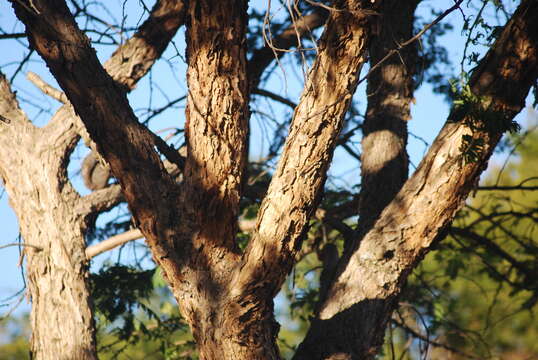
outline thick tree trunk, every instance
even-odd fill
[[[369,37],[370,1],[337,1],[319,45],[319,55],[310,72],[301,102],[296,110],[284,152],[258,216],[257,230],[241,259],[231,234],[234,230],[244,161],[246,104],[248,95],[244,73],[244,50],[239,42],[244,36],[244,1],[230,1],[225,3],[191,2],[188,19],[191,29],[218,30],[189,36],[189,85],[188,130],[189,150],[186,173],[187,191],[180,191],[153,149],[154,142],[137,120],[123,93],[103,70],[84,36],[77,27],[64,2],[34,0],[29,8],[14,3],[18,15],[25,24],[33,46],[45,60],[119,180],[134,217],[147,240],[155,259],[162,267],[186,317],[190,323],[204,359],[277,359],[272,301],[293,263],[310,215],[317,203],[343,118],[353,94]],[[313,357],[345,356],[368,357],[377,346],[389,311],[406,275],[443,226],[448,222],[478,174],[482,164],[457,165],[463,130],[451,122],[446,128],[415,176],[385,210],[333,285],[308,343]],[[532,44],[521,50],[528,38],[529,25],[524,21],[519,28],[512,26],[514,46],[496,50],[514,55],[504,63],[486,62],[492,71],[506,65],[497,75],[502,80],[494,86],[510,87],[505,77],[515,76],[512,98],[498,100],[496,91],[478,92],[492,97],[494,106],[513,113],[520,105],[522,90],[531,82],[524,76],[535,76],[535,49]],[[336,334],[350,334],[341,327],[353,329],[357,335],[354,349],[319,330],[325,324]],[[482,161],[486,159],[499,136],[476,131],[475,136],[484,138],[487,144]],[[532,71],[522,77],[519,57],[523,52]],[[365,276],[365,287],[356,286],[357,270]],[[318,347],[329,339],[335,340],[336,347]],[[350,319],[362,321],[360,328],[346,316],[349,312]],[[237,15],[233,20],[223,7]],[[216,6],[214,18],[209,5]],[[229,56],[236,56],[236,62],[230,63]],[[204,64],[194,63],[199,57]],[[430,216],[425,222],[424,211]]]
[[[188,278],[187,283],[180,277],[167,277],[175,288],[174,293],[180,305],[182,313],[190,325],[202,359],[259,358],[260,352],[237,339],[237,329],[229,326],[226,302],[232,271],[239,259],[239,249],[236,243],[237,223],[243,178],[246,167],[248,142],[249,94],[246,53],[247,0],[217,1],[189,1],[186,18],[187,60],[188,64],[187,79],[189,93],[186,111],[185,133],[187,142],[187,155],[179,204],[179,241],[186,256],[183,278]],[[265,351],[271,353],[277,349],[271,348]]]
[[[33,1],[32,5],[39,9],[39,16],[14,2],[18,17],[26,24],[32,45],[44,59],[78,112],[121,185],[131,210],[150,246],[155,259],[162,267],[186,317],[191,324],[203,359],[235,358],[268,359],[278,358],[272,300],[292,266],[310,215],[317,203],[344,115],[353,95],[369,37],[367,29],[370,1],[339,1],[335,5],[343,10],[332,15],[319,47],[320,55],[309,75],[308,85],[296,112],[286,149],[259,216],[257,233],[241,261],[229,234],[235,230],[236,203],[243,170],[232,161],[244,164],[243,137],[237,127],[245,126],[247,92],[245,88],[242,49],[237,42],[243,35],[244,17],[232,19],[221,9],[215,12],[223,18],[213,17],[207,3],[193,2],[188,17],[191,27],[210,26],[221,30],[189,38],[189,60],[204,55],[202,62],[209,62],[215,71],[206,83],[197,74],[208,74],[201,64],[193,64],[188,80],[192,87],[189,101],[187,130],[190,148],[185,172],[189,190],[202,190],[199,194],[180,191],[166,172],[143,128],[139,125],[123,94],[107,76],[62,1]],[[244,8],[243,2],[227,2],[228,10]],[[202,150],[217,156],[222,163],[213,162]],[[229,222],[218,227],[210,215]],[[206,215],[192,205],[212,210]],[[230,171],[228,178],[221,179],[220,171]],[[222,54],[236,56],[233,64]],[[215,209],[230,211],[231,214],[214,213]],[[189,221],[178,225],[178,220],[188,216]],[[221,97],[208,90],[214,85]],[[188,199],[196,200],[194,204],[183,204]],[[200,19],[201,14],[210,14],[208,19]],[[222,114],[213,110],[213,106],[222,109]],[[205,178],[196,172],[205,172]]]
[[[97,359],[95,344],[94,323],[87,280],[87,264],[84,251],[85,243],[82,230],[83,220],[74,216],[72,207],[56,189],[52,188],[56,174],[47,171],[47,167],[35,154],[29,154],[22,163],[25,168],[24,174],[33,179],[31,183],[19,181],[15,184],[18,197],[9,199],[20,221],[21,234],[26,245],[33,245],[25,248],[27,263],[27,284],[32,304],[30,322],[32,330],[31,345],[31,358],[36,359]],[[29,169],[29,162],[44,165],[38,169]]]
[[[331,13],[318,46],[318,55],[309,73],[301,100],[295,111],[285,146],[267,193],[258,213],[256,230],[245,251],[239,268],[232,282],[232,303],[237,305],[235,327],[248,329],[248,335],[263,334],[263,339],[270,339],[270,330],[276,335],[272,311],[272,300],[279,290],[286,276],[292,268],[311,214],[317,206],[340,131],[343,125],[343,120],[355,90],[361,67],[364,62],[370,34],[369,28],[370,2],[352,1],[337,1],[334,5],[338,10]],[[256,344],[253,338],[250,342],[261,349],[261,344]]]
[[[25,118],[8,86],[6,79],[2,76],[0,80],[0,112],[10,123],[0,123],[0,174],[10,198],[10,203],[18,217],[27,264],[27,274],[28,294],[32,304],[30,319],[32,334],[30,345],[31,357],[35,359],[96,359],[94,325],[87,281],[86,257],[84,253],[85,243],[83,235],[84,217],[72,211],[80,197],[66,179],[66,158],[76,144],[78,138],[69,124],[69,113],[62,118],[63,124],[57,122],[41,129],[35,127]]]
[[[383,340],[385,327],[408,274],[430,248],[433,241],[439,237],[476,183],[502,133],[500,122],[496,129],[492,121],[509,122],[521,109],[530,87],[538,75],[538,2],[531,0],[523,0],[493,47],[475,70],[470,82],[473,93],[484,100],[484,108],[471,111],[482,111],[482,118],[473,120],[475,128],[471,130],[468,125],[470,114],[453,111],[449,120],[438,136],[414,175],[408,180],[392,202],[386,207],[373,227],[365,236],[349,261],[340,268],[338,277],[331,288],[318,318],[313,323],[299,351],[297,359],[372,359]],[[465,163],[462,159],[462,136],[467,134],[484,144],[477,162]]]
[[[80,198],[67,179],[66,172],[69,155],[79,139],[78,133],[82,131],[70,106],[65,104],[44,128],[34,128],[20,109],[3,75],[0,81],[0,114],[9,119],[11,123],[0,123],[0,172],[12,205],[18,217],[26,254],[29,297],[32,301],[31,320],[32,333],[31,344],[32,359],[96,359],[94,325],[87,282],[87,264],[84,239],[85,219],[89,214],[117,203],[105,201],[104,207],[97,197]],[[107,69],[125,89],[130,91],[160,55],[183,21],[183,6],[181,2],[162,0],[157,2],[150,15],[138,32],[117,51],[106,64]]]

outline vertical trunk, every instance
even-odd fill
[[[344,117],[356,88],[358,78],[370,38],[370,17],[373,5],[370,1],[335,1],[333,6],[339,10],[331,12],[318,46],[318,55],[309,73],[301,100],[295,111],[283,152],[265,198],[262,203],[258,214],[256,231],[249,243],[232,283],[238,317],[235,326],[246,328],[252,338],[248,339],[251,347],[262,348],[254,336],[258,334],[265,340],[270,338],[275,329],[270,326],[272,321],[272,301],[295,262],[295,257],[301,246],[301,241],[307,229],[309,218],[318,203],[339,133],[343,124]]]
[[[94,334],[94,323],[87,280],[88,273],[84,251],[85,244],[81,226],[72,226],[80,223],[80,219],[73,219],[72,207],[69,206],[46,185],[34,182],[32,187],[19,185],[18,191],[24,201],[11,200],[20,221],[21,233],[26,244],[39,247],[40,251],[30,246],[26,248],[28,289],[32,304],[30,320],[32,330],[31,345],[31,358],[36,359],[97,359]],[[39,196],[41,200],[39,208],[28,202]],[[51,211],[53,204],[57,206]]]
[[[4,77],[0,81],[0,113],[12,121],[8,124],[0,123],[0,173],[10,199],[10,203],[18,217],[27,264],[28,294],[32,304],[30,319],[32,330],[30,349],[32,358],[45,360],[62,359],[96,359],[93,317],[89,300],[86,260],[84,252],[83,219],[73,211],[79,197],[67,181],[64,166],[66,153],[75,146],[77,138],[68,128],[48,126],[41,129],[35,128],[25,119],[10,92]]]
[[[310,73],[307,87],[295,115],[288,142],[275,177],[261,211],[257,232],[241,262],[233,239],[244,159],[246,106],[248,97],[244,56],[245,3],[232,1],[224,3],[190,2],[187,19],[189,28],[188,45],[189,70],[188,139],[189,145],[184,184],[179,197],[175,183],[167,174],[144,131],[137,121],[124,95],[105,74],[94,53],[77,27],[63,1],[36,1],[32,2],[40,12],[38,16],[14,2],[17,14],[25,24],[32,44],[44,59],[88,129],[121,185],[131,210],[150,246],[155,259],[162,267],[184,315],[190,323],[204,359],[238,358],[267,359],[278,358],[272,300],[293,263],[310,214],[316,206],[342,122],[354,92],[369,37],[368,24],[372,4],[367,1],[337,1],[336,6],[343,9],[333,14],[320,44],[320,56]]]
[[[230,327],[225,305],[230,281],[231,269],[235,267],[239,258],[239,249],[236,243],[237,223],[242,183],[247,160],[248,106],[249,93],[246,66],[246,42],[247,10],[248,2],[243,0],[215,1],[189,1],[186,17],[187,60],[188,64],[187,79],[189,93],[186,111],[185,133],[187,142],[187,156],[179,204],[181,217],[179,224],[180,242],[189,246],[186,275],[190,281],[178,284],[178,289],[175,293],[184,315],[189,322],[200,352],[200,359],[259,358],[261,354],[245,346],[236,337],[237,328]],[[180,282],[177,277],[171,282]]]
[[[410,108],[413,96],[413,77],[417,52],[415,46],[411,45],[401,50],[383,63],[368,79],[367,93],[368,99],[366,117],[363,124],[363,133],[361,163],[361,188],[359,208],[359,229],[364,230],[370,227],[386,205],[393,199],[407,178],[408,172],[408,156],[406,151],[407,137],[407,123],[410,118]],[[384,1],[381,10],[382,16],[378,17],[378,35],[369,48],[371,66],[375,65],[392,49],[412,37],[414,14],[418,2],[414,0],[402,2],[392,0]]]
[[[367,96],[368,100],[366,117],[363,124],[363,133],[361,163],[361,189],[359,207],[359,228],[362,234],[375,222],[383,209],[395,196],[407,178],[408,170],[408,158],[406,150],[407,138],[407,123],[410,118],[410,107],[413,96],[413,79],[416,50],[414,46],[409,46],[384,62],[368,77]],[[375,18],[377,32],[376,41],[372,41],[369,47],[370,65],[375,66],[392,49],[412,37],[414,14],[418,1],[407,1],[387,0],[382,3],[380,11],[381,15]],[[357,325],[343,326],[337,330],[317,328],[317,319],[312,326],[313,330],[319,331],[327,339],[323,344],[323,350],[310,342],[311,332],[295,355],[294,359],[335,358],[350,358],[358,336]],[[359,324],[364,314],[350,314],[350,323]],[[354,246],[346,242],[344,250],[345,256],[350,256]],[[323,302],[327,294],[321,292],[319,301]]]
[[[83,201],[71,186],[66,176],[68,157],[79,138],[77,132],[83,130],[74,125],[76,116],[69,105],[62,106],[46,127],[39,129],[32,126],[20,109],[3,75],[0,81],[0,114],[12,121],[8,124],[0,123],[0,172],[12,205],[19,219],[21,233],[26,245],[24,252],[27,260],[28,292],[32,302],[31,317],[32,334],[31,343],[32,359],[96,359],[95,331],[87,282],[87,262],[84,252],[85,248],[84,233],[85,229],[84,218],[92,210],[92,206],[80,206]],[[173,0],[158,0],[150,15],[135,35],[119,48],[106,65],[107,69],[125,89],[131,90],[161,54],[183,21],[183,3]]]

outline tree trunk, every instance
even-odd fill
[[[215,2],[203,1],[189,2],[188,27],[201,33],[189,33],[189,99],[186,129],[189,146],[184,189],[180,189],[166,171],[154,147],[154,140],[138,122],[123,92],[105,72],[62,0],[35,0],[25,7],[14,1],[17,14],[25,24],[32,44],[44,59],[75,108],[120,183],[134,218],[147,240],[155,259],[162,267],[184,315],[190,323],[203,359],[278,359],[272,300],[293,264],[311,213],[317,204],[343,119],[354,92],[370,34],[371,1],[336,1],[318,48],[319,54],[309,74],[304,93],[296,110],[284,151],[258,215],[256,231],[243,255],[239,253],[232,234],[236,228],[237,207],[244,164],[248,91],[246,87],[244,52],[245,3],[241,1]],[[449,123],[415,175],[382,214],[347,264],[343,265],[306,343],[312,358],[347,357],[370,358],[377,348],[395,299],[407,274],[450,218],[470,188],[500,135],[477,130],[472,135],[484,139],[487,145],[478,164],[459,164],[461,137],[468,130],[461,124]],[[477,92],[492,97],[493,106],[513,116],[536,74],[536,51],[528,19],[536,12],[536,2],[522,1],[529,11],[519,18],[518,26],[507,27],[509,33],[494,51],[515,55],[498,64],[499,58],[489,54],[485,67],[500,81],[490,88],[480,85]],[[511,98],[501,99],[498,87],[509,88]],[[359,275],[364,275],[364,286],[355,285]],[[473,83],[489,82],[486,73]],[[339,335],[357,335],[343,340],[334,339]],[[505,40],[510,35],[517,40],[512,43]],[[525,66],[532,70],[524,73]]]
[[[32,305],[30,321],[32,329],[31,348],[32,359],[96,359],[95,331],[87,281],[88,277],[84,235],[87,216],[117,204],[92,195],[81,199],[68,181],[66,172],[69,156],[77,142],[82,131],[71,107],[65,104],[44,128],[35,128],[19,108],[14,95],[3,75],[0,79],[0,114],[9,119],[10,124],[0,123],[0,172],[12,206],[17,214],[24,243],[24,251],[27,261],[28,290]],[[181,2],[161,0],[156,3],[148,19],[136,34],[118,49],[105,65],[107,69],[126,90],[131,90],[161,54],[183,21],[183,6]]]
[[[317,318],[313,323],[296,357],[302,359],[369,359],[374,357],[383,340],[385,327],[408,275],[429,249],[434,240],[442,236],[444,230],[473,188],[507,125],[521,109],[531,86],[538,76],[538,2],[531,0],[523,0],[501,35],[474,72],[470,82],[472,93],[484,100],[482,104],[466,113],[454,110],[417,170],[405,184],[395,198],[383,211],[373,227],[363,238],[350,260],[342,265]],[[476,162],[464,162],[463,135],[471,135],[473,141],[484,143]],[[479,118],[470,118],[475,111],[483,115]]]
[[[187,19],[194,28],[202,23],[220,30],[189,39],[189,59],[203,55],[215,70],[207,82],[197,74],[208,74],[201,63],[189,70],[190,95],[187,119],[189,150],[184,182],[190,184],[187,188],[201,192],[180,191],[166,172],[145,131],[138,123],[124,95],[107,76],[62,1],[33,1],[33,5],[40,11],[40,17],[14,2],[17,15],[26,25],[32,45],[44,59],[87,127],[88,131],[119,181],[134,217],[147,240],[155,259],[162,267],[184,315],[191,324],[203,359],[235,358],[270,359],[278,358],[272,300],[292,266],[311,213],[317,204],[340,129],[355,88],[369,37],[368,24],[371,2],[339,1],[334,5],[342,9],[331,16],[319,47],[321,54],[310,73],[306,90],[296,112],[286,147],[259,216],[257,232],[241,259],[229,235],[235,228],[235,209],[242,170],[233,161],[244,164],[244,136],[238,136],[237,127],[245,126],[245,76],[241,51],[238,41],[243,39],[245,17],[230,19],[219,6],[213,18],[208,3],[191,3]],[[227,2],[222,7],[241,9],[240,2]],[[215,163],[204,151],[223,157]],[[235,56],[235,63],[229,63],[223,53]],[[230,171],[230,177],[221,179],[219,171]],[[230,211],[232,215],[215,213],[214,209]],[[220,97],[208,91],[214,85]],[[220,219],[219,229],[211,215]],[[195,201],[193,205],[183,203],[190,198]],[[207,177],[201,178],[197,171],[204,171]],[[213,113],[213,106],[224,111]],[[201,14],[209,14],[207,19],[200,19]],[[200,212],[205,208],[211,211],[207,214]]]
[[[415,44],[402,49],[381,64],[368,78],[367,93],[368,104],[362,128],[363,135],[361,161],[361,187],[359,209],[359,231],[363,231],[373,225],[383,209],[395,196],[407,178],[409,162],[406,149],[407,141],[407,123],[410,118],[410,109],[413,97],[414,83],[413,78],[417,53]],[[376,41],[372,41],[369,48],[370,63],[372,67],[379,63],[391,49],[396,49],[402,43],[411,38],[413,33],[414,14],[418,1],[404,1],[391,0],[383,2],[381,13],[384,15],[378,17]]]
[[[10,199],[10,203],[18,217],[27,264],[27,274],[28,294],[32,304],[30,319],[32,334],[30,345],[31,357],[35,359],[96,359],[94,324],[88,288],[86,258],[84,253],[85,245],[83,234],[84,218],[73,210],[79,197],[66,178],[65,158],[75,146],[78,138],[69,124],[69,113],[59,121],[40,129],[35,127],[25,118],[8,86],[6,79],[2,76],[0,80],[0,114],[11,120],[9,124],[0,123],[0,173]]]

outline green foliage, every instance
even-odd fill
[[[437,250],[428,255],[410,278],[402,299],[403,303],[411,305],[417,311],[404,313],[401,317],[409,327],[443,343],[453,350],[430,346],[431,359],[444,358],[464,359],[467,353],[481,359],[533,358],[538,352],[538,321],[534,318],[538,307],[538,242],[538,191],[508,191],[501,189],[497,190],[480,191],[458,215],[454,221],[450,236],[437,245]],[[535,125],[530,124],[528,130],[520,134],[511,134],[510,143],[517,148],[518,157],[506,165],[493,168],[485,182],[488,185],[516,186],[522,183],[527,186],[538,184],[536,164],[538,157],[538,133]],[[402,353],[408,340],[409,335],[396,339],[396,348]]]
[[[29,345],[28,341],[29,337],[29,320],[27,315],[23,315],[19,316],[13,316],[0,319],[0,359],[5,360],[25,360],[29,359]]]
[[[122,316],[126,319],[122,336],[128,337],[133,328],[132,323],[133,311],[140,300],[147,299],[150,295],[153,289],[152,279],[154,275],[154,270],[139,270],[132,267],[121,265],[116,265],[108,267],[104,267],[96,274],[92,274],[90,278],[91,290],[94,303],[97,310],[104,316],[107,321],[113,322]]]
[[[456,83],[452,83],[452,90],[454,94],[453,108],[449,118],[450,121],[461,121],[471,130],[471,134],[466,134],[462,136],[462,143],[460,147],[461,155],[461,159],[465,164],[477,162],[482,156],[486,144],[484,139],[481,134],[486,133],[492,136],[506,132],[516,132],[520,130],[519,124],[513,120],[511,115],[492,107],[490,99],[486,97],[480,97],[474,94],[468,82],[458,90]]]
[[[116,359],[120,355],[129,359],[146,359],[149,355],[153,359],[195,359],[194,341],[191,336],[187,325],[179,314],[168,291],[160,269],[148,270],[141,270],[134,267],[118,265],[103,267],[98,273],[91,276],[90,281],[99,327],[100,357],[104,359]]]

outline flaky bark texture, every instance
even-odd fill
[[[398,53],[382,63],[368,78],[367,95],[368,102],[366,115],[362,128],[363,133],[361,161],[361,186],[359,212],[359,229],[365,229],[370,227],[386,205],[393,199],[407,178],[408,174],[408,158],[406,150],[407,140],[407,123],[410,118],[410,108],[413,97],[413,78],[417,52],[414,45],[401,49]],[[383,59],[388,52],[412,37],[415,10],[418,3],[417,1],[407,1],[385,0],[382,5],[381,16],[377,17],[377,32],[376,41],[372,41],[369,48],[370,64],[374,66]]]
[[[273,299],[293,265],[311,214],[316,207],[325,181],[326,174],[343,121],[355,89],[369,38],[368,14],[370,3],[358,1],[339,1],[334,4],[340,10],[332,12],[318,46],[318,56],[309,73],[304,92],[296,109],[285,146],[267,193],[258,213],[256,231],[248,245],[232,283],[232,303],[236,309],[235,321],[231,325],[238,328],[246,328],[249,336],[263,334],[263,339],[272,338],[268,331],[273,331],[273,340],[276,335],[276,329],[270,326],[273,321]],[[254,343],[255,339],[248,339]]]
[[[36,359],[96,359],[93,317],[89,301],[89,290],[86,282],[87,274],[84,236],[84,216],[73,211],[80,198],[68,181],[66,171],[67,157],[78,141],[68,117],[74,115],[64,111],[56,121],[41,129],[34,127],[20,110],[4,76],[0,76],[0,112],[10,123],[0,122],[0,173],[9,197],[10,203],[18,217],[27,263],[28,290],[32,305],[30,320],[32,329],[31,356]]]
[[[32,303],[31,320],[32,331],[31,346],[32,359],[96,359],[94,327],[87,281],[87,266],[84,237],[87,216],[113,206],[118,202],[117,189],[103,190],[81,199],[68,181],[66,171],[69,155],[78,141],[81,129],[71,106],[65,104],[44,128],[35,128],[21,111],[3,75],[0,81],[0,113],[11,122],[0,122],[0,172],[10,199],[10,203],[18,216],[27,261],[28,289]],[[106,67],[124,89],[131,90],[160,55],[183,21],[181,2],[163,0],[158,2],[139,31],[116,52],[107,63]]]
[[[468,114],[454,111],[415,173],[405,184],[393,201],[386,207],[373,227],[365,236],[349,261],[342,266],[317,319],[313,323],[297,354],[297,359],[372,359],[383,340],[384,330],[402,287],[409,273],[429,249],[433,241],[441,234],[476,183],[503,131],[492,129],[491,118],[482,118],[477,126],[489,126],[490,131],[472,130],[466,124]],[[527,0],[522,2],[491,50],[487,54],[474,72],[470,82],[473,93],[485,100],[488,111],[493,110],[508,122],[521,110],[531,85],[538,76],[538,1]],[[462,162],[462,137],[465,133],[485,142],[478,161],[470,163]]]
[[[31,4],[39,10],[39,16],[14,3],[18,16],[26,25],[32,44],[44,59],[87,127],[90,134],[120,183],[131,210],[157,261],[162,267],[199,344],[202,359],[278,358],[272,300],[292,265],[309,216],[317,201],[342,121],[354,91],[368,36],[364,26],[368,17],[361,2],[337,2],[337,6],[344,9],[333,14],[319,47],[320,56],[310,74],[307,89],[297,110],[288,144],[260,214],[257,233],[241,261],[234,262],[238,257],[236,247],[229,234],[235,230],[236,205],[244,161],[246,103],[247,99],[243,43],[245,7],[243,2],[228,1],[211,9],[205,2],[191,2],[188,12],[189,27],[199,32],[189,32],[189,78],[190,94],[187,118],[189,150],[185,175],[186,190],[180,192],[166,172],[145,133],[136,120],[123,93],[103,71],[86,39],[78,30],[63,1],[35,1]],[[226,222],[217,229],[211,216]],[[207,151],[218,158],[213,161]]]
[[[60,0],[34,0],[25,7],[14,1],[18,17],[25,23],[32,45],[44,59],[84,123],[121,186],[132,213],[156,260],[162,268],[184,315],[191,325],[202,359],[279,359],[275,338],[278,328],[273,317],[273,299],[294,263],[310,216],[317,204],[342,123],[352,97],[371,34],[371,21],[379,2],[352,0],[335,2],[318,47],[318,56],[309,73],[304,92],[296,109],[283,153],[258,214],[256,230],[244,253],[240,253],[235,242],[236,221],[246,154],[248,83],[246,78],[245,43],[246,1],[192,1],[187,5],[189,86],[186,132],[188,143],[188,155],[181,190],[168,174],[154,148],[154,140],[137,121],[121,87],[103,69],[85,37],[77,27],[64,2]],[[343,264],[297,357],[306,359],[327,358],[371,358],[378,347],[396,298],[407,275],[452,216],[467,194],[499,138],[499,133],[475,131],[472,136],[486,140],[487,145],[479,162],[470,164],[459,163],[462,134],[470,131],[459,118],[447,125],[414,176],[384,211],[347,262]],[[526,0],[472,79],[475,94],[489,97],[491,106],[509,118],[518,111],[531,83],[536,77],[536,1]]]
[[[249,100],[246,53],[247,0],[228,1],[190,1],[187,10],[186,24],[187,30],[187,78],[189,93],[186,111],[185,133],[187,142],[187,155],[180,200],[179,239],[176,243],[177,249],[183,247],[185,268],[182,278],[168,278],[176,287],[174,292],[184,315],[189,322],[202,359],[237,358],[254,358],[259,350],[237,340],[237,329],[229,327],[226,321],[228,314],[224,310],[228,287],[231,280],[231,270],[236,266],[239,256],[239,250],[236,243],[237,223],[242,186],[243,173],[246,167]]]

